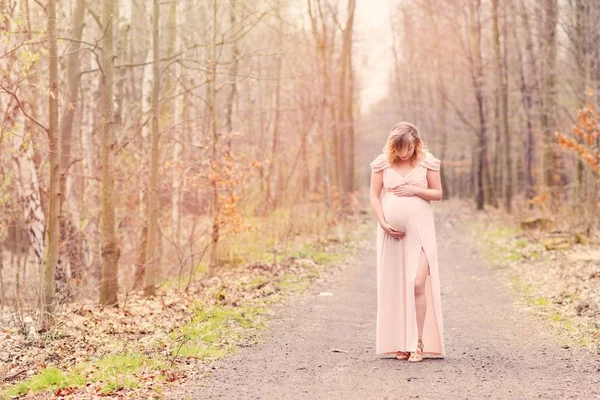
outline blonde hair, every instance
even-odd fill
[[[416,126],[408,122],[399,122],[394,125],[388,137],[385,145],[383,151],[389,162],[391,164],[400,159],[400,157],[407,153],[410,144],[414,144],[415,149],[411,158],[411,165],[415,163],[420,155],[425,153],[424,143],[420,138]]]

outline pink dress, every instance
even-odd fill
[[[424,349],[423,354],[445,358],[442,310],[434,217],[431,202],[416,196],[397,196],[391,190],[395,185],[408,184],[428,188],[427,173],[428,169],[439,170],[441,162],[431,154],[427,152],[418,165],[405,176],[401,175],[391,168],[385,154],[381,154],[369,164],[374,172],[383,170],[383,186],[381,198],[382,210],[385,220],[395,228],[406,232],[405,238],[398,240],[386,233],[381,226],[377,223],[377,312],[376,335],[376,354],[393,353],[400,351],[416,351],[418,340],[414,288],[419,258],[422,247],[428,260],[429,270],[425,288],[427,308],[422,337]]]

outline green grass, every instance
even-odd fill
[[[150,358],[138,353],[129,353],[125,354],[110,354],[93,361],[80,363],[68,371],[61,370],[54,366],[50,366],[26,380],[18,383],[4,392],[3,397],[7,399],[20,395],[24,395],[30,391],[35,393],[69,387],[81,387],[88,383],[103,382],[102,393],[107,394],[122,388],[134,388],[139,386],[136,376],[143,369],[159,370],[166,367],[166,363],[155,358]]]
[[[236,350],[235,342],[243,338],[245,333],[254,328],[261,329],[266,326],[259,316],[267,311],[262,307],[245,305],[240,307],[220,306],[209,308],[198,307],[192,320],[178,331],[171,333],[170,337],[180,345],[171,348],[171,356],[176,357],[191,357],[203,359],[214,359],[221,358],[228,353]]]
[[[544,297],[537,297],[532,300],[532,302],[537,306],[548,306],[550,303],[548,299]]]
[[[81,384],[79,380],[74,381],[61,370],[53,366],[48,367],[38,374],[36,374],[24,381],[18,383],[4,392],[3,396],[6,400],[20,395],[24,395],[30,391],[34,392],[38,392],[50,389],[55,390],[59,388],[70,386],[75,382],[77,387]]]
[[[310,282],[308,282],[300,276],[294,274],[286,273],[280,283],[282,287],[289,289],[293,291],[302,292],[310,287]]]
[[[77,369],[83,373],[86,369],[92,371],[88,378],[96,382],[100,381],[104,383],[102,390],[103,393],[109,393],[120,388],[131,388],[138,387],[138,383],[136,379],[136,374],[140,372],[143,368],[149,368],[155,370],[166,365],[162,362],[137,353],[130,353],[126,354],[111,354],[97,360],[81,367]]]
[[[248,284],[251,286],[256,287],[260,287],[266,284],[270,281],[270,278],[267,276],[258,276],[250,281]]]
[[[189,272],[186,268],[186,271],[180,276],[173,276],[164,280],[161,284],[160,287],[164,289],[169,289],[181,287],[185,287],[188,281],[189,276]],[[196,265],[196,269],[194,273],[194,277],[198,278],[197,277],[208,271],[208,262],[202,262]]]
[[[308,271],[306,275],[309,278],[318,278],[320,276],[320,272],[316,269],[312,269]]]
[[[163,360],[159,357],[150,357],[137,353],[111,354],[93,361],[81,363],[66,372],[51,365],[39,373],[24,381],[18,383],[3,393],[4,397],[8,399],[12,397],[25,394],[30,391],[35,392],[45,391],[68,387],[79,387],[92,382],[103,382],[102,392],[107,394],[122,388],[127,389],[140,386],[135,376],[145,369],[159,371],[167,368],[167,360]],[[265,325],[258,316],[265,312],[266,308],[253,306],[229,307],[220,306],[209,309],[198,308],[193,319],[178,332],[170,334],[172,338],[183,345],[173,347],[171,351],[172,356],[208,359],[220,358],[237,349],[233,342],[241,339],[250,328],[262,329]]]
[[[559,323],[559,326],[567,331],[571,332],[575,330],[575,325],[574,321],[567,317],[557,312],[556,312],[550,317],[550,321]],[[582,338],[578,341],[581,343],[585,343],[585,339]]]
[[[519,239],[515,241],[515,246],[521,248],[526,247],[529,243],[529,241],[525,239]]]
[[[328,252],[321,251],[319,252],[315,252],[311,257],[315,263],[325,265],[332,265],[341,263],[345,258],[343,254]]]
[[[512,274],[511,277],[512,289],[516,292],[522,296],[527,298],[532,296],[533,289],[531,285],[523,282],[518,274]]]
[[[476,234],[478,238],[481,238],[481,242],[478,243],[485,259],[489,262],[492,267],[496,269],[505,268],[508,261],[513,261],[521,259],[521,255],[518,249],[528,244],[523,240],[511,241],[510,238],[514,237],[520,230],[516,228],[503,226],[498,226],[491,228],[489,225],[479,221],[470,221],[465,225]]]
[[[237,344],[250,337],[252,330],[265,328],[262,315],[268,310],[262,306],[282,301],[288,291],[303,291],[310,287],[313,280],[320,276],[319,266],[296,273],[286,273],[280,281],[274,281],[268,276],[254,278],[247,284],[259,290],[270,283],[280,290],[254,302],[235,307],[227,306],[207,307],[197,303],[192,320],[168,336],[176,343],[170,345],[166,355],[155,353],[149,356],[133,352],[125,354],[109,354],[92,361],[82,362],[65,371],[51,365],[27,379],[15,384],[3,392],[3,397],[8,399],[31,392],[55,391],[60,388],[83,386],[90,383],[102,382],[102,392],[106,394],[122,389],[137,388],[140,384],[137,378],[142,372],[153,371],[161,378],[161,371],[167,370],[174,357],[207,359],[217,359],[237,350]],[[248,233],[249,241],[237,240],[238,248],[227,257],[226,262],[232,265],[243,264],[250,261],[270,263],[283,261],[287,257],[311,259],[320,266],[338,265],[357,251],[359,241],[372,230],[372,223],[363,221],[347,233],[341,242],[332,241],[308,243],[292,236],[284,246],[258,231]],[[178,277],[174,277],[163,284],[167,287],[178,285]],[[202,263],[197,266],[196,275],[206,271],[208,264]],[[224,297],[226,293],[216,292],[215,297]],[[163,347],[168,340],[160,341]],[[310,230],[309,225],[302,229]],[[188,281],[183,277],[182,284]]]
[[[508,267],[507,262],[522,260],[521,252],[525,252],[531,260],[539,259],[545,256],[545,249],[542,243],[533,243],[523,238],[516,238],[522,230],[518,228],[499,226],[490,229],[481,222],[474,221],[466,224],[480,239],[478,244],[482,250],[484,257],[494,269]],[[510,273],[511,288],[516,295],[529,306],[533,308],[534,313],[542,319],[550,322],[567,331],[572,332],[576,329],[575,322],[566,316],[554,310],[551,299],[536,294],[538,287],[523,281],[516,271]],[[562,293],[563,298],[577,297],[571,293]],[[576,340],[580,345],[584,346],[586,341],[583,337]],[[493,221],[497,225],[500,221]]]

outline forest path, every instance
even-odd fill
[[[376,268],[375,241],[350,264],[336,274],[321,280],[304,293],[290,297],[271,320],[269,329],[261,333],[261,343],[241,350],[212,364],[212,374],[195,382],[189,381],[167,393],[167,398],[218,399],[478,399],[486,398],[499,399],[600,399],[600,361],[588,351],[576,348],[564,348],[554,333],[548,331],[528,313],[515,307],[508,289],[492,269],[486,267],[457,221],[436,211],[436,219],[446,350],[446,359],[426,359],[420,363],[411,363],[375,353],[376,291]],[[320,296],[319,292],[331,292],[333,296]],[[335,352],[331,349],[341,349],[348,352]]]

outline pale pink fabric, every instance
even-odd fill
[[[430,202],[417,196],[398,196],[390,191],[392,187],[402,184],[410,184],[428,188],[427,169],[439,170],[441,162],[428,151],[418,165],[404,177],[391,168],[385,154],[381,154],[369,164],[374,172],[383,170],[383,187],[381,196],[382,210],[386,221],[395,228],[406,232],[405,238],[399,240],[389,236],[377,222],[377,301],[376,354],[393,353],[400,351],[416,351],[418,340],[418,334],[415,304],[414,286],[420,253],[422,247],[427,258],[429,266],[429,273],[426,283],[426,296],[427,308],[422,337],[425,354],[441,357],[445,357],[444,337],[436,238],[432,206]]]

